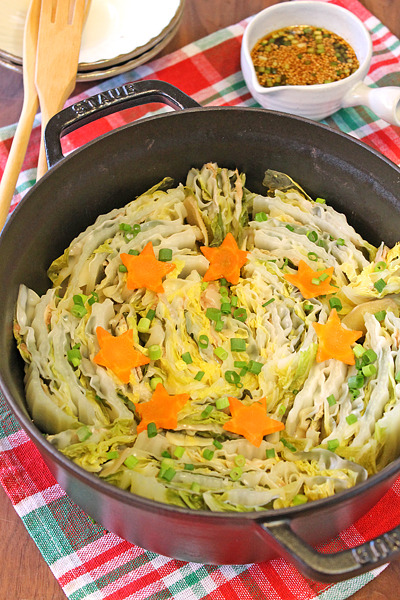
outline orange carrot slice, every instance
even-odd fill
[[[267,416],[266,411],[266,399],[265,397],[254,403],[248,406],[243,404],[241,401],[233,397],[229,397],[230,410],[232,416],[231,420],[224,424],[223,428],[228,431],[235,433],[244,437],[255,446],[259,447],[264,436],[277,431],[284,429],[284,424]]]
[[[96,364],[109,368],[123,383],[129,383],[131,373],[132,369],[146,364],[150,362],[149,358],[134,348],[133,343],[133,330],[130,329],[119,336],[115,337],[103,328],[99,326],[96,330],[97,339],[100,346],[100,350],[93,359]]]
[[[210,265],[204,276],[204,281],[213,281],[223,278],[233,284],[239,283],[240,269],[247,261],[248,252],[240,250],[237,245],[236,241],[232,234],[228,233],[223,242],[219,247],[212,247],[204,246],[199,249],[209,261]]]
[[[187,393],[175,395],[169,395],[167,391],[161,383],[158,383],[151,399],[149,401],[136,404],[135,407],[142,420],[138,426],[137,431],[139,433],[147,429],[148,424],[154,422],[157,428],[170,429],[176,429],[178,420],[178,413],[185,405],[191,396]]]
[[[293,274],[285,274],[284,278],[295,286],[299,288],[303,298],[308,299],[327,294],[334,293],[338,289],[330,285],[334,268],[332,267],[319,271],[315,271],[309,267],[305,261],[301,260],[300,259],[297,273]]]
[[[167,263],[156,259],[152,243],[149,242],[138,256],[122,253],[120,256],[122,262],[128,270],[127,285],[127,289],[135,289],[146,288],[156,293],[160,293],[164,292],[164,288],[162,284],[163,277],[175,269],[174,263]]]
[[[316,323],[312,323],[316,331],[319,341],[318,352],[317,350],[316,361],[319,363],[332,358],[339,360],[348,365],[355,365],[355,357],[351,345],[363,335],[363,331],[349,330],[343,327],[335,309],[333,309],[330,314],[326,324]]]

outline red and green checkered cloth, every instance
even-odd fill
[[[0,480],[20,517],[67,596],[71,600],[166,600],[171,597],[177,600],[230,600],[251,598],[257,600],[340,600],[348,598],[376,576],[384,567],[338,584],[322,584],[306,579],[289,563],[282,559],[244,566],[214,566],[182,562],[146,551],[105,530],[77,507],[56,482],[46,467],[34,445],[20,427],[0,393]],[[239,59],[241,38],[248,19],[189,45],[175,52],[94,87],[83,94],[70,99],[69,104],[126,82],[142,79],[158,79],[172,83],[203,105],[257,106],[247,90],[241,73]],[[400,41],[356,0],[333,0],[361,17],[372,36],[374,53],[367,81],[368,85],[400,85]],[[400,164],[399,129],[385,123],[364,107],[341,109],[324,123],[354,136],[380,151],[394,162]],[[357,545],[400,524],[400,478],[375,507],[324,547],[325,551],[336,551]],[[147,107],[109,116],[69,135],[64,152],[69,151],[100,135],[146,114]],[[39,146],[40,124],[38,116],[10,211],[35,182]],[[4,169],[15,128],[14,124],[0,130],[0,172]]]

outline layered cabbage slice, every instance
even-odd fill
[[[124,207],[103,215],[81,233],[48,269],[53,286],[42,297],[21,284],[15,315],[14,332],[25,367],[26,401],[34,422],[60,451],[87,470],[116,486],[158,501],[199,510],[224,511],[253,511],[296,505],[335,494],[362,481],[394,460],[400,453],[400,387],[399,248],[371,247],[324,198],[313,199],[285,174],[266,171],[264,196],[246,189],[245,174],[210,163],[189,172],[185,184],[176,185],[168,178]],[[99,352],[99,327],[117,337],[131,330],[134,348],[150,359],[144,366],[132,368],[127,384],[111,369],[93,360]],[[138,255],[150,241],[158,260],[175,265],[163,280],[163,293],[144,288],[130,289],[121,255]],[[259,445],[224,426],[232,420],[229,398],[238,398],[245,408],[266,399],[267,416],[285,427],[264,436]],[[201,251],[202,246],[220,247],[229,232],[248,254],[237,285],[223,279],[203,281],[210,263]],[[351,365],[336,358],[318,359],[320,341],[313,323],[326,324],[334,308],[345,329],[360,331]],[[140,431],[142,407],[151,400],[160,384],[170,397],[187,393],[188,399],[178,413],[175,427],[160,427],[156,421]],[[307,297],[285,277],[297,273],[300,260],[318,274],[331,269],[331,293]]]

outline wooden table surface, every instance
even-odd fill
[[[1,567],[0,586],[0,600],[67,600],[65,596],[13,508],[6,494],[0,485],[0,563]],[[233,24],[250,15],[255,13],[276,2],[272,0],[186,0],[183,18],[177,35],[159,55],[167,54],[180,47],[223,27]],[[23,96],[22,75],[0,66],[0,127],[16,122],[19,117]],[[394,600],[400,596],[400,560],[394,562],[374,580],[353,596],[351,600]],[[400,38],[400,2],[396,0],[362,0],[363,4],[372,12],[395,34]],[[74,94],[94,85],[96,82],[78,84]]]

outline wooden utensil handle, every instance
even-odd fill
[[[28,104],[24,104],[11,147],[9,155],[0,185],[0,232],[3,227],[6,220],[18,178],[25,156],[33,124],[36,112],[38,108],[38,101],[37,97],[33,101]]]

